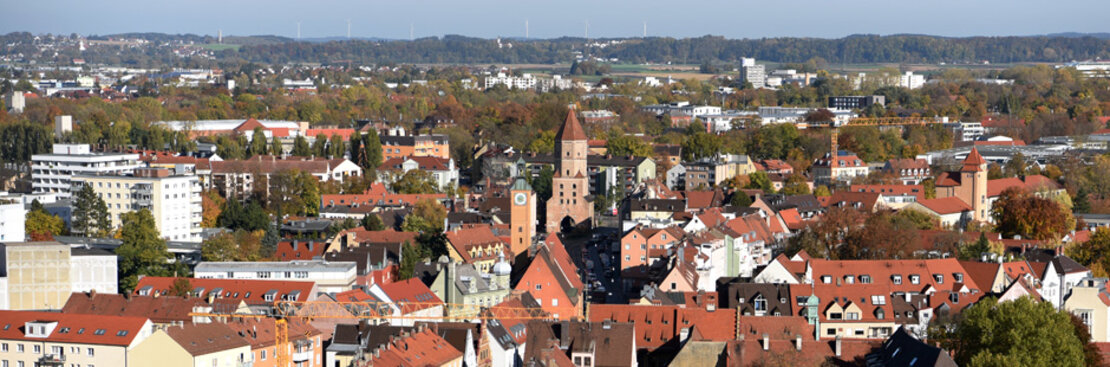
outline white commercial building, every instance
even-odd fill
[[[114,294],[118,292],[118,257],[113,253],[107,250],[81,247],[75,247],[71,249],[70,262],[70,280],[73,292],[88,292],[93,291],[97,293]]]
[[[925,83],[925,77],[922,75],[915,75],[912,71],[908,71],[900,77],[900,86],[905,88],[912,89],[916,89],[922,87]]]
[[[171,241],[200,242],[202,214],[201,183],[196,175],[170,175],[169,169],[153,168],[142,168],[129,175],[76,175],[72,178],[74,194],[86,183],[105,201],[114,227],[119,228],[122,224],[121,215],[135,210],[148,209],[154,218],[157,227],[162,237]]]
[[[319,291],[326,293],[337,293],[351,290],[356,281],[356,271],[357,267],[355,262],[331,262],[323,260],[295,260],[286,262],[202,262],[197,265],[194,271],[196,278],[238,279],[285,280],[308,281],[314,281]]]
[[[767,78],[765,70],[765,65],[757,65],[754,58],[741,58],[741,81],[751,83],[752,87],[756,89],[767,87],[766,82]]]
[[[59,199],[66,199],[70,197],[70,191],[73,186],[71,180],[73,175],[97,175],[130,173],[141,166],[138,154],[98,153],[91,152],[90,146],[86,144],[54,144],[52,154],[40,154],[32,155],[32,185],[34,193],[57,193]]]

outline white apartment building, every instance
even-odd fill
[[[70,253],[70,279],[72,292],[93,292],[106,294],[118,294],[118,257],[112,252],[101,249],[81,247],[73,247]]]
[[[357,267],[355,262],[331,262],[323,260],[295,260],[286,262],[200,262],[194,270],[195,278],[240,279],[282,280],[311,281],[316,283],[319,292],[328,293],[337,293],[351,290],[356,281],[356,271]]]
[[[122,225],[121,218],[124,213],[142,209],[149,209],[154,218],[158,229],[163,238],[174,241],[200,242],[202,214],[201,183],[196,175],[170,175],[170,170],[159,168],[142,168],[129,175],[73,175],[73,193],[81,189],[82,185],[87,184],[106,202],[113,226],[117,228]]]
[[[52,154],[40,154],[32,155],[32,185],[34,193],[56,193],[59,199],[67,199],[71,197],[70,191],[73,185],[71,181],[74,175],[90,175],[123,174],[130,173],[141,166],[138,154],[98,153],[91,152],[90,146],[86,144],[54,144]]]
[[[741,58],[741,80],[745,82],[751,83],[753,88],[758,89],[767,87],[766,81],[767,77],[765,69],[765,65],[757,65],[754,58]]]
[[[23,203],[20,201],[10,200],[0,200],[0,243],[19,242],[25,241],[25,220],[27,211]]]
[[[916,75],[911,71],[906,71],[900,78],[900,86],[905,88],[912,89],[916,89],[922,87],[925,83],[925,77],[922,75]]]

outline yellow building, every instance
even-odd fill
[[[137,364],[129,353],[152,334],[152,324],[147,318],[118,316],[94,316],[32,311],[0,311],[0,365],[5,366],[137,366],[158,364]]]
[[[1073,287],[1070,294],[1064,302],[1064,309],[1079,317],[1088,327],[1093,342],[1106,342],[1110,341],[1110,308],[1106,300],[1110,299],[1110,295],[1105,291],[1105,279],[1100,280],[1094,279],[1085,279]]]
[[[65,304],[72,290],[71,276],[71,251],[70,246],[56,242],[28,242],[0,244],[3,256],[3,273],[0,277],[0,308],[11,310],[50,309],[59,309]]]
[[[252,365],[253,359],[250,343],[227,325],[219,323],[191,324],[159,330],[133,349],[130,354],[131,366],[184,367],[239,367]]]
[[[82,185],[87,184],[106,202],[113,227],[118,228],[122,225],[121,218],[124,213],[145,209],[150,210],[159,232],[166,240],[200,242],[202,211],[201,187],[199,179],[193,175],[171,175],[169,169],[136,169],[134,175],[75,175],[72,180],[74,184],[73,193],[80,189]]]

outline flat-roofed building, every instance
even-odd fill
[[[196,278],[242,279],[283,280],[310,281],[315,282],[320,292],[342,292],[351,289],[356,280],[356,272],[357,264],[353,262],[332,262],[321,260],[296,260],[285,262],[201,262],[195,269]]]
[[[171,175],[169,169],[149,168],[135,169],[134,174],[97,175],[73,175],[73,192],[79,191],[83,185],[88,185],[106,202],[113,227],[118,228],[122,226],[122,215],[129,212],[145,209],[150,211],[155,221],[156,227],[163,238],[176,241],[200,241],[202,214],[201,183],[196,175]]]
[[[59,199],[67,199],[71,197],[72,179],[73,175],[94,175],[130,173],[141,166],[138,154],[94,153],[87,144],[55,144],[51,154],[38,154],[32,155],[31,175],[33,191],[37,193],[56,193]]]

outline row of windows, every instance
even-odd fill
[[[898,285],[902,284],[904,278],[899,274],[891,275],[891,280],[893,284]],[[868,284],[872,283],[872,278],[868,275],[861,275],[858,277],[860,284]],[[845,275],[843,278],[844,283],[849,284],[854,284],[857,278],[855,275]],[[909,275],[910,284],[920,284],[920,276],[916,274]],[[936,283],[940,284],[944,284],[944,274],[933,274],[933,277]],[[823,284],[832,284],[832,276],[828,275],[824,275],[820,277]],[[953,277],[956,282],[963,282],[963,273],[953,273]]]
[[[62,354],[65,349],[61,346],[51,346],[51,354]],[[35,344],[33,347],[33,354],[42,354],[42,345]],[[25,344],[16,344],[16,353],[25,353]],[[0,346],[0,352],[9,352],[9,343],[2,343]],[[80,347],[70,346],[70,354],[80,354]],[[90,347],[86,349],[87,355],[91,357],[95,356],[94,348]],[[125,336],[128,331],[122,330],[116,336]],[[104,335],[104,329],[98,329],[96,335]],[[80,331],[84,331],[83,327]]]

